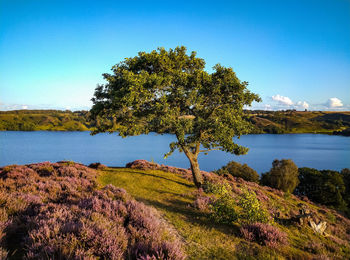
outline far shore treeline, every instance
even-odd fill
[[[251,110],[245,110],[246,119],[253,124],[251,133],[254,134],[268,133],[272,134],[295,133],[319,133],[334,134],[350,136],[350,111],[297,111],[293,110],[275,111]],[[89,120],[90,112],[86,111],[54,110],[15,110],[11,111],[0,111],[0,131],[92,131],[98,122]]]

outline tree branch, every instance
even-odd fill
[[[198,151],[200,152],[207,152],[215,150],[222,150],[219,148],[212,148],[214,149],[200,150]]]

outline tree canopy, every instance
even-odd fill
[[[237,144],[233,141],[233,137],[237,137],[250,132],[250,123],[244,119],[243,106],[249,106],[254,101],[260,101],[260,97],[247,89],[248,83],[238,79],[232,68],[227,68],[218,64],[214,66],[212,73],[205,71],[205,60],[196,57],[196,51],[188,55],[184,46],[167,50],[160,48],[149,53],[140,52],[134,58],[128,58],[112,67],[112,73],[102,74],[107,83],[98,85],[92,98],[93,104],[91,111],[91,117],[98,122],[97,127],[93,134],[101,132],[117,132],[123,137],[144,134],[151,132],[161,133],[171,133],[176,135],[178,141],[170,143],[170,150],[166,157],[179,148],[179,152],[184,152],[190,161],[195,184],[199,187],[202,183],[197,158],[200,152],[207,152],[214,149],[224,151],[238,155],[246,153],[248,149]]]
[[[331,170],[319,170],[311,168],[304,167],[299,169],[299,177],[300,183],[296,189],[294,194],[301,195],[305,195],[311,200],[317,203],[321,203],[328,206],[344,211],[348,210],[346,204],[347,196],[346,192],[350,192],[346,189],[346,185],[350,181],[345,177],[348,177],[347,172],[350,169],[343,169],[341,173]]]
[[[262,174],[261,179],[261,184],[269,186],[278,189],[280,189],[285,192],[292,193],[299,183],[298,174],[298,168],[295,164],[291,159],[285,159],[279,160],[275,159],[272,164],[272,167],[269,172]]]
[[[246,164],[240,164],[239,162],[231,161],[225,166],[214,172],[218,174],[219,175],[226,176],[230,175],[232,176],[241,178],[247,181],[259,183],[259,176],[257,172]]]

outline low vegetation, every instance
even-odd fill
[[[234,161],[230,162],[225,166],[213,172],[226,179],[231,180],[235,177],[241,178],[244,180],[254,182],[280,190],[287,193],[287,194],[292,193],[304,198],[304,200],[309,200],[343,212],[346,216],[350,217],[350,170],[346,168],[339,172],[332,170],[320,170],[304,167],[299,169],[292,160],[288,159],[277,160],[277,159],[272,162],[272,167],[269,172],[263,173],[260,178],[255,171],[245,164],[243,165]]]
[[[171,172],[161,171],[165,166],[145,161],[139,161],[128,164],[128,168],[110,168],[102,172],[99,178],[102,186],[110,183],[124,188],[137,199],[155,207],[161,212],[166,220],[173,225],[185,242],[185,247],[189,259],[346,259],[350,252],[350,220],[334,210],[321,205],[317,205],[310,201],[306,201],[292,194],[273,188],[246,181],[241,178],[232,177],[228,179],[211,173],[203,173],[205,181],[202,189],[198,190],[193,187],[191,180],[192,176],[189,170],[170,167]],[[300,210],[306,207],[310,211],[310,219],[318,224],[325,220],[327,224],[326,233],[322,235],[313,230],[308,221],[300,222]]]
[[[109,168],[98,163],[90,164],[92,168],[72,162],[43,163],[20,166],[14,165],[0,168],[0,258],[21,259],[219,259],[346,259],[350,253],[350,220],[335,210],[312,202],[303,195],[297,195],[232,176],[228,177],[202,171],[204,183],[201,189],[197,189],[193,184],[191,171],[140,160],[128,164],[126,168]],[[349,174],[344,170],[343,174]]]
[[[58,163],[44,163],[21,166],[14,165],[5,167],[0,170],[0,258],[27,259],[184,259],[185,255],[182,249],[182,244],[176,234],[154,209],[136,201],[123,189],[108,185],[99,190],[97,188],[97,171],[82,165],[70,162],[62,162]]]

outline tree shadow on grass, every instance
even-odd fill
[[[170,178],[168,178],[154,174],[143,172],[135,171],[131,171],[125,170],[123,171],[124,173],[137,174],[147,176],[148,176],[161,179],[175,183],[181,185],[191,188],[192,187],[194,187],[194,185],[188,184],[184,182],[174,180]],[[107,170],[105,171],[110,171],[114,173],[116,173],[112,170]]]
[[[164,195],[163,197],[167,195],[167,194],[172,196],[173,197],[180,197],[184,199],[191,200],[193,200],[193,195],[190,194],[192,193],[183,193],[168,191],[161,190],[157,188],[147,188],[148,191],[152,191],[157,193],[161,196]]]
[[[203,226],[207,228],[213,228],[227,235],[233,235],[237,236],[241,233],[238,226],[229,226],[215,223],[208,214],[202,212],[192,207],[186,202],[181,200],[175,199],[168,199],[163,202],[151,199],[147,199],[138,197],[135,198],[139,201],[141,201],[148,205],[150,205],[162,211],[168,211],[168,212],[180,214],[185,217],[187,222],[191,224],[195,224]]]

